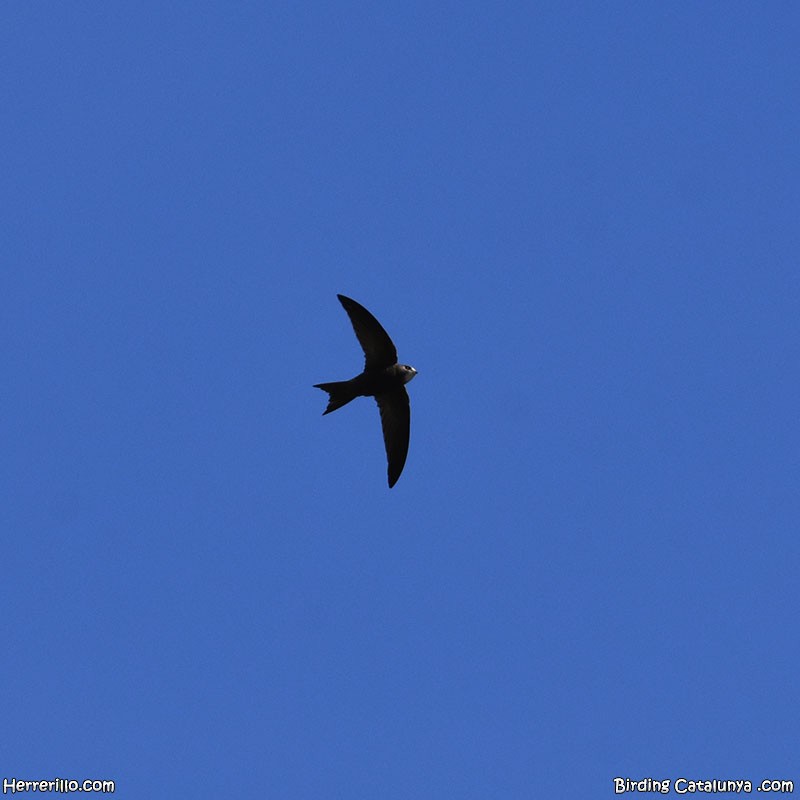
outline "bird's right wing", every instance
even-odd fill
[[[372,314],[357,302],[339,293],[338,298],[349,316],[355,333],[365,354],[365,369],[385,368],[397,364],[397,354],[396,349],[390,337]]]

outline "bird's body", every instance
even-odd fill
[[[398,364],[395,346],[386,332],[371,313],[356,302],[342,295],[337,295],[351,320],[355,332],[365,354],[365,368],[362,373],[347,381],[323,383],[314,386],[329,393],[329,403],[323,415],[338,409],[359,396],[375,396],[380,411],[388,465],[388,480],[390,489],[395,484],[403,469],[407,455],[410,431],[410,405],[405,386],[416,374],[416,370],[411,366]]]
[[[372,396],[377,397],[397,389],[413,378],[415,373],[412,368],[400,365],[395,365],[381,370],[366,371],[347,381],[332,382],[315,385],[315,388],[321,388],[330,394],[329,404],[323,415],[339,408],[359,396]]]

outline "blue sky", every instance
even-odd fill
[[[2,442],[2,778],[113,778],[118,797],[575,798],[613,796],[613,778],[797,780],[798,686],[800,211],[800,12],[793,3],[468,3],[10,4],[2,11],[2,253],[0,312],[3,340]],[[363,359],[336,292],[364,303],[392,334],[402,361],[413,365],[411,446],[405,473],[389,491],[376,405],[364,398],[323,419],[325,396],[311,384],[353,376]]]

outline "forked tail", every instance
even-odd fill
[[[325,391],[329,394],[329,402],[327,407],[323,414],[324,415],[336,410],[353,400],[358,395],[354,392],[350,381],[345,381],[341,382],[331,382],[314,385],[314,388],[319,388]]]

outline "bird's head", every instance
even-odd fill
[[[403,382],[407,383],[415,377],[417,373],[416,369],[408,365],[398,365],[398,370],[403,378]]]

